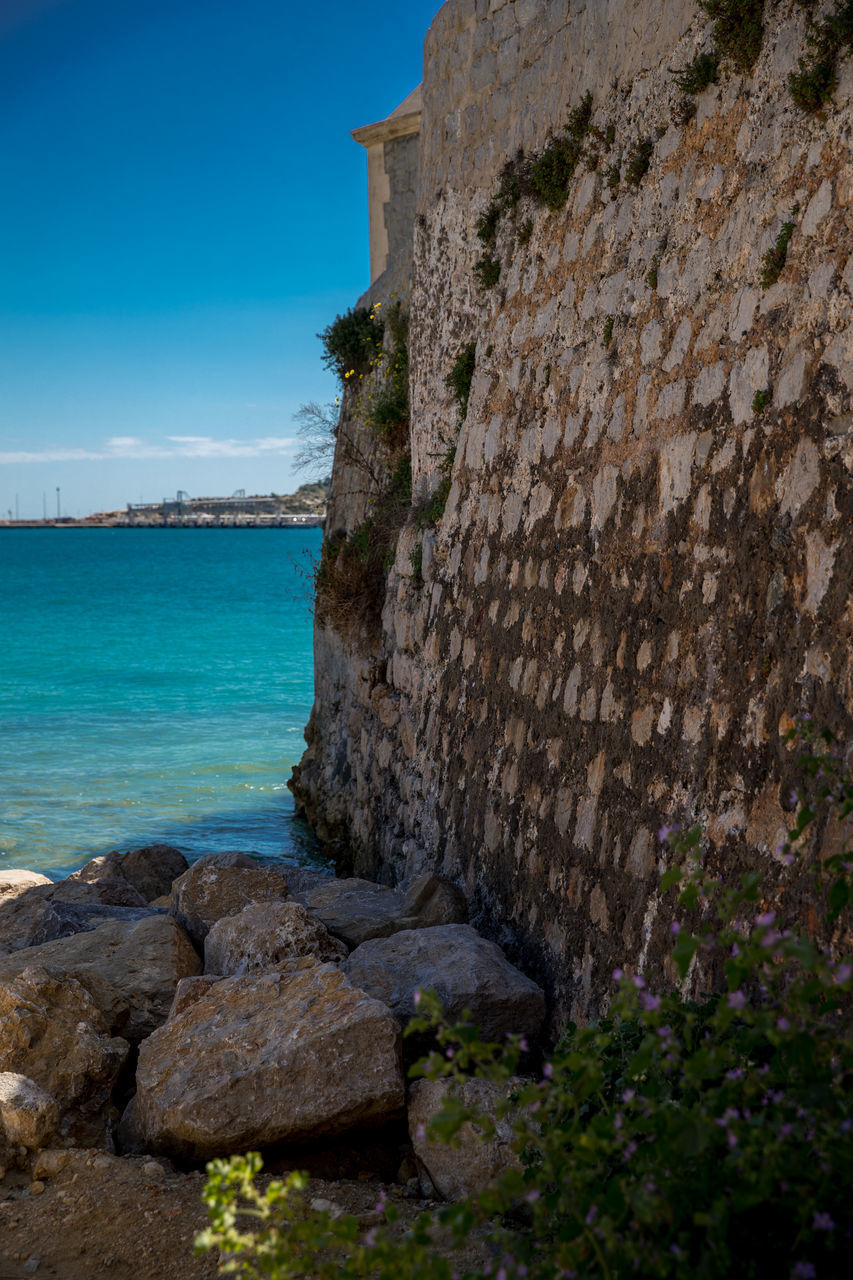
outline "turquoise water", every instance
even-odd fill
[[[241,849],[290,862],[318,862],[311,831],[296,817],[286,782],[305,745],[302,736],[313,698],[310,606],[307,579],[311,556],[319,551],[322,530],[68,529],[0,530],[0,867],[19,866],[61,876],[100,852],[158,841],[174,844],[192,858],[209,851]]]

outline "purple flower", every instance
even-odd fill
[[[420,989],[416,988],[413,993],[413,1002],[416,1008],[420,1005],[422,997],[422,993]]]
[[[505,1267],[500,1267],[496,1274],[495,1280],[507,1280],[507,1273]]]
[[[777,1028],[782,1031],[786,1031],[790,1028],[790,1024],[788,1020],[784,1017],[777,1018],[776,1024]]]
[[[740,989],[729,993],[727,1002],[730,1009],[737,1010],[741,1010],[745,1008],[747,1003],[746,997]]]
[[[542,1074],[545,1079],[551,1079],[553,1075],[553,1066],[550,1062],[546,1062],[544,1065]]]
[[[613,1122],[614,1130],[618,1131],[622,1128],[623,1119],[621,1113],[617,1112],[614,1116]]]
[[[385,1211],[387,1199],[384,1191],[380,1191],[379,1197],[374,1210],[379,1213],[383,1213]]]
[[[597,1216],[597,1206],[593,1204],[589,1209],[586,1216],[585,1221],[587,1225],[592,1225]]]
[[[834,974],[834,978],[837,983],[845,983],[849,981],[853,975],[853,968],[850,964],[844,963],[837,966]]]
[[[644,978],[640,975],[634,975],[632,978],[632,983],[638,990],[644,988],[646,984]]]
[[[630,1160],[637,1150],[637,1144],[632,1141],[626,1147],[624,1152],[623,1159],[626,1162]]]
[[[523,1053],[527,1053],[529,1050],[529,1046],[528,1042],[525,1037],[521,1037],[519,1041],[519,1048]]]
[[[640,997],[641,1004],[646,1012],[654,1012],[659,1010],[661,1005],[660,998],[649,993],[643,992]]]
[[[533,1188],[525,1197],[526,1201],[531,1204],[536,1203],[540,1198],[540,1192]]]
[[[376,1233],[374,1229],[370,1229],[365,1237],[364,1243],[368,1248],[372,1248],[375,1244],[376,1240]]]
[[[454,1055],[454,1050],[451,1048],[447,1048],[445,1055],[447,1060],[453,1059]]]
[[[726,1071],[726,1076],[729,1080],[736,1081],[744,1079],[744,1071],[740,1068],[734,1068]]]
[[[677,827],[665,825],[660,828],[658,832],[658,838],[660,842],[664,843],[668,841],[671,834],[678,829]]]
[[[417,1141],[424,1141],[426,1137],[426,1132],[425,1127],[423,1123],[419,1123],[416,1128],[415,1136]]]
[[[850,1132],[851,1128],[853,1128],[853,1123],[849,1120],[844,1120],[839,1127],[841,1132],[846,1133]]]
[[[674,920],[670,926],[670,931],[673,935],[677,936],[681,931],[682,927],[679,922]]]
[[[769,911],[757,915],[754,921],[755,925],[761,927],[768,927],[773,924],[776,918],[776,913],[773,911]]]
[[[835,1224],[828,1212],[815,1212],[812,1225],[815,1230],[824,1231],[828,1232],[834,1230]]]
[[[630,1103],[635,1096],[635,1090],[628,1088],[623,1092],[622,1097],[622,1101],[625,1103]]]
[[[613,972],[612,977],[615,982],[620,982],[624,975],[622,968],[616,968]]]
[[[791,1274],[792,1280],[815,1280],[816,1274],[815,1266],[807,1261],[800,1261],[795,1264]]]

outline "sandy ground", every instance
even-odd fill
[[[180,1173],[167,1162],[143,1157],[115,1157],[99,1151],[77,1151],[62,1171],[33,1183],[29,1173],[12,1169],[0,1185],[0,1280],[25,1280],[29,1276],[59,1280],[209,1280],[220,1274],[216,1254],[193,1256],[192,1239],[208,1222],[201,1196],[205,1178],[201,1172]],[[404,1220],[412,1219],[427,1205],[406,1189],[371,1181],[328,1181],[313,1179],[310,1185],[310,1198],[327,1200],[361,1219],[366,1229],[377,1222],[376,1205],[381,1190],[396,1203]],[[481,1249],[473,1243],[464,1261],[470,1266],[478,1261]]]

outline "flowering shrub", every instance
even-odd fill
[[[652,990],[643,975],[616,970],[609,1016],[592,1026],[571,1027],[535,1077],[508,1098],[521,1164],[476,1198],[422,1216],[408,1233],[397,1231],[390,1206],[387,1226],[361,1234],[355,1219],[331,1220],[306,1208],[298,1175],[259,1193],[252,1183],[260,1158],[213,1163],[207,1190],[213,1224],[198,1244],[223,1248],[232,1272],[243,1276],[430,1277],[459,1280],[448,1241],[463,1244],[475,1227],[487,1232],[496,1280],[551,1280],[574,1277],[761,1278],[808,1280],[848,1276],[853,1239],[853,1047],[850,1018],[853,966],[799,934],[782,885],[771,905],[763,898],[760,875],[747,872],[736,887],[726,888],[703,869],[700,832],[664,828],[660,834],[673,856],[661,888],[678,899],[671,957],[682,986],[700,994]],[[500,1045],[482,1043],[474,1026],[447,1026],[434,995],[423,993],[412,1034],[434,1033],[436,1048],[412,1073],[455,1082],[472,1073],[505,1083],[530,1049],[521,1039]],[[799,724],[800,762],[806,778],[793,828],[778,855],[795,876],[804,868],[796,847],[826,806],[842,821],[853,812],[853,785],[831,736]],[[837,926],[852,902],[850,855],[844,845],[815,871],[814,898],[825,903]],[[473,1120],[488,1138],[493,1122],[466,1109],[452,1091],[443,1112],[431,1122],[433,1135],[449,1142],[465,1121]],[[240,1201],[258,1216],[259,1229],[239,1233]]]
[[[321,341],[324,349],[323,364],[335,374],[342,384],[353,375],[365,376],[381,350],[385,324],[375,314],[376,308],[356,307],[339,316],[317,336]]]

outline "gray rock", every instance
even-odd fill
[[[0,903],[15,897],[29,889],[39,885],[49,886],[51,882],[49,878],[39,873],[23,869],[8,868],[0,870]]]
[[[32,933],[29,946],[33,946],[97,928],[108,921],[137,921],[152,915],[166,914],[165,909],[154,909],[146,907],[109,906],[105,904],[78,904],[50,901],[45,906],[40,921]]]
[[[400,1112],[404,1101],[398,1024],[384,1005],[351,986],[338,967],[307,960],[292,962],[288,970],[247,977],[225,978],[149,1037],[140,1047],[135,1110],[136,1131],[149,1149],[178,1155],[204,1158],[311,1136],[331,1135],[388,1118]]]
[[[513,1145],[514,1134],[511,1116],[498,1116],[499,1104],[519,1080],[510,1081],[502,1086],[486,1080],[470,1079],[454,1087],[453,1091],[463,1106],[473,1114],[488,1117],[494,1126],[494,1134],[486,1141],[483,1129],[469,1121],[456,1134],[453,1145],[429,1138],[428,1133],[429,1122],[442,1110],[452,1088],[447,1081],[418,1080],[410,1087],[408,1116],[409,1132],[416,1156],[425,1168],[434,1187],[444,1199],[454,1201],[478,1194],[507,1169],[521,1166]]]
[[[293,891],[293,897],[319,918],[331,933],[353,948],[370,939],[389,937],[398,931],[462,921],[468,916],[464,896],[452,883],[437,876],[425,874],[412,881],[405,892],[389,888],[358,878],[327,880],[309,889]]]
[[[145,908],[145,901],[131,885],[119,877],[110,877],[90,882],[82,882],[69,879],[55,883],[40,878],[30,883],[20,882],[16,892],[0,898],[0,956],[78,931],[70,925],[74,913],[65,911],[64,906],[126,907]],[[111,910],[101,912],[103,918],[115,918],[116,913]],[[92,927],[81,922],[79,928]]]
[[[411,880],[405,889],[403,909],[403,916],[417,923],[405,926],[421,928],[449,924],[466,923],[468,918],[467,902],[463,893],[453,882],[441,876],[425,873]]]
[[[55,1098],[27,1076],[9,1071],[0,1073],[0,1132],[10,1144],[21,1145],[31,1150],[36,1150],[46,1145],[55,1132],[59,1121],[59,1108]]]
[[[303,906],[296,901],[268,902],[251,904],[237,914],[218,921],[212,926],[204,942],[205,974],[237,976],[276,968],[282,961],[312,954],[321,961],[338,962],[346,958],[348,951],[344,943],[332,937],[324,925]]]
[[[56,883],[48,893],[49,901],[72,905],[95,904],[117,907],[128,907],[143,908],[147,906],[147,900],[125,879],[119,875],[109,876],[105,875],[88,881],[75,881],[70,878]]]
[[[173,884],[171,912],[190,937],[197,947],[201,948],[208,932],[216,921],[238,913],[246,906],[262,901],[283,901],[289,897],[287,878],[279,868],[261,867],[255,864],[247,866],[242,863],[221,865],[212,859],[205,858],[196,863]]]
[[[485,1039],[499,1041],[511,1033],[534,1035],[540,1030],[545,1014],[545,998],[542,989],[508,961],[501,949],[467,925],[454,924],[399,932],[389,938],[367,941],[353,951],[342,967],[353,983],[376,998],[384,1001],[404,1025],[416,1014],[415,991],[434,988],[450,1021],[458,1020],[467,1009]]]
[[[191,943],[171,916],[157,913],[136,921],[111,921],[91,930],[22,950],[0,958],[0,978],[10,977],[33,965],[47,966],[73,976],[82,983],[112,1029],[135,1041],[147,1036],[167,1018],[179,979],[201,972],[201,962]]]
[[[33,966],[13,976],[0,978],[0,1072],[11,1072],[28,1077],[55,1099],[62,1117],[61,1130],[64,1136],[86,1141],[105,1140],[103,1112],[130,1047],[125,1039],[111,1037],[101,1014],[86,988],[77,980],[61,971]]]
[[[69,880],[91,881],[109,877],[121,878],[133,887],[140,895],[143,902],[147,903],[170,892],[172,883],[186,871],[189,865],[183,854],[177,849],[166,844],[158,843],[121,853],[116,851],[91,860],[71,876]]]

